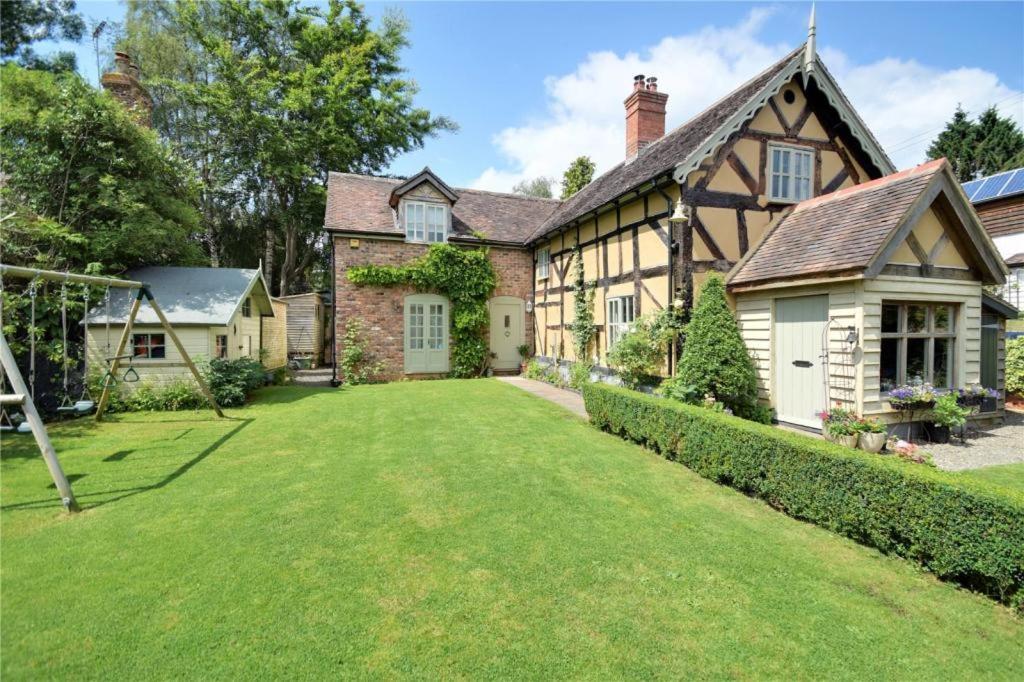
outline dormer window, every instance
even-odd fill
[[[406,201],[405,206],[405,228],[407,241],[434,243],[447,242],[448,209],[446,206],[433,203],[413,201]]]
[[[769,145],[770,158],[769,187],[769,197],[772,201],[797,203],[812,197],[812,171],[814,154],[812,149],[785,145]]]

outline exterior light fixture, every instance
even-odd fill
[[[690,210],[688,206],[685,206],[680,198],[676,203],[673,214],[668,219],[670,223],[680,224],[689,222],[690,218]]]
[[[856,345],[858,338],[858,334],[856,328],[852,326],[847,328],[848,330],[845,340],[846,343],[852,346]]]

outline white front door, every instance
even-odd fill
[[[497,370],[512,369],[518,368],[521,360],[518,350],[518,346],[525,344],[525,337],[523,332],[525,312],[523,300],[515,297],[502,296],[493,298],[489,303],[490,311],[490,350],[496,355],[492,361],[492,367]]]
[[[443,373],[449,371],[449,301],[443,297],[429,294],[419,294],[406,297],[404,307],[404,370],[406,374],[427,373]]]
[[[828,318],[828,296],[806,296],[791,298],[779,298],[775,300],[773,401],[779,421],[814,428],[821,428],[819,413],[827,409],[823,351],[824,333]]]

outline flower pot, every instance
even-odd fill
[[[949,442],[950,438],[950,428],[948,427],[929,422],[923,422],[923,429],[925,436],[929,442],[937,444],[945,444]]]
[[[859,434],[858,447],[862,450],[872,453],[879,453],[887,441],[888,433],[883,433],[863,432]]]
[[[981,395],[971,395],[969,396],[960,396],[956,399],[958,404],[963,407],[973,407],[981,405],[987,396]]]
[[[851,434],[849,435],[839,435],[834,438],[834,442],[850,448],[856,448],[858,441],[858,434]]]

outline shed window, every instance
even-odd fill
[[[228,354],[227,335],[215,335],[215,358],[227,358]]]
[[[242,308],[242,316],[247,318],[251,316],[251,298],[247,298],[243,301]]]
[[[447,241],[447,206],[422,202],[410,202],[405,203],[405,227],[407,241],[438,243]]]
[[[538,279],[546,279],[549,277],[550,251],[548,248],[538,250],[537,255],[537,275]]]
[[[954,383],[955,349],[956,339],[954,322],[956,309],[953,305],[940,303],[884,303],[882,307],[881,329],[880,387],[883,392],[887,392],[901,385],[910,384],[930,383],[937,388],[952,388]]]
[[[134,334],[132,338],[133,353],[135,358],[139,358],[162,359],[166,357],[165,352],[166,351],[164,334]]]
[[[769,192],[771,200],[787,202],[798,202],[810,198],[812,193],[812,184],[813,150],[797,147],[770,145],[770,183]]]
[[[634,321],[634,298],[630,296],[609,298],[607,305],[608,309],[607,320],[608,332],[607,336],[609,349],[627,332]]]

